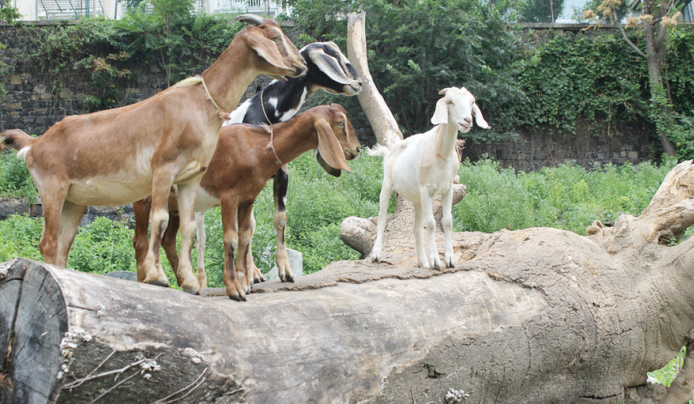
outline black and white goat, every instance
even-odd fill
[[[259,124],[273,124],[287,121],[297,114],[309,96],[321,89],[331,93],[352,96],[361,91],[362,82],[353,66],[334,42],[319,42],[310,44],[299,50],[308,68],[304,75],[284,81],[275,80],[253,97],[247,100],[233,111],[224,126],[238,123]],[[273,189],[275,205],[274,224],[277,234],[276,262],[278,267],[278,274],[281,280],[292,282],[293,278],[286,252],[285,242],[286,226],[286,204],[288,181],[287,165],[283,165],[273,176]],[[204,251],[205,247],[204,212],[196,212],[196,227],[198,259],[198,273],[204,273]],[[320,165],[331,175],[339,176],[341,171],[328,165],[318,151],[317,158]],[[250,271],[256,282],[264,281],[262,274],[252,261]],[[253,233],[255,230],[255,221],[252,216]]]

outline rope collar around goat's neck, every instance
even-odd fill
[[[212,103],[218,111],[218,114],[220,118],[224,120],[228,120],[229,118],[231,113],[225,111],[219,106],[210,93],[208,88],[205,82],[204,78],[201,77],[201,82],[204,89],[207,95]]]
[[[261,106],[264,116],[270,127],[271,138],[268,146],[271,148],[280,166],[284,166],[284,164],[279,157],[274,147],[274,126],[272,122],[269,118],[265,110],[263,97],[264,91],[264,87],[260,93],[260,98]]]

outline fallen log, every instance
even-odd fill
[[[192,296],[179,291],[67,270],[23,259],[8,262],[0,290],[0,338],[2,403],[141,403],[162,402],[219,403],[449,403],[453,402],[488,403],[630,403],[665,402],[664,388],[646,384],[646,372],[662,367],[686,344],[694,339],[693,238],[675,246],[669,241],[694,222],[694,193],[694,166],[688,161],[674,169],[657,194],[669,194],[670,204],[657,197],[641,217],[622,216],[611,229],[595,223],[587,237],[556,229],[540,228],[492,233],[456,233],[453,238],[459,265],[439,272],[417,268],[404,259],[393,265],[357,261],[337,262],[317,273],[299,278],[294,284],[274,282],[259,285],[246,303],[236,303],[211,291],[205,296]],[[678,394],[691,395],[691,375],[683,374]]]

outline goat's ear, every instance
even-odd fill
[[[261,35],[255,34],[249,36],[247,41],[251,49],[252,49],[262,58],[272,65],[281,69],[292,69],[292,67],[284,63],[283,58],[275,42],[268,39]]]
[[[437,101],[436,106],[435,112],[431,119],[431,123],[434,125],[447,124],[448,122],[448,107],[445,98],[442,98]]]
[[[308,54],[309,59],[324,73],[331,79],[337,83],[346,85],[354,82],[354,80],[346,76],[342,67],[335,58],[327,54],[320,48],[314,48],[309,51]]]
[[[315,126],[318,136],[318,149],[322,157],[329,166],[334,168],[352,172],[346,161],[343,150],[336,137],[330,125],[326,120],[321,118],[316,121]]]
[[[475,117],[476,124],[480,127],[486,129],[490,129],[490,127],[484,118],[479,107],[478,108],[477,104],[473,104],[473,109],[472,107],[473,114]]]
[[[342,172],[342,170],[331,167],[323,158],[320,153],[319,151],[316,155],[316,159],[320,166],[329,174],[335,177],[340,177]]]

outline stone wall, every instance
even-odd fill
[[[86,95],[95,95],[87,71],[71,70],[68,77],[62,77],[58,80],[27,61],[24,56],[35,52],[30,38],[31,32],[23,26],[16,26],[0,23],[0,42],[8,47],[0,52],[0,60],[10,68],[0,78],[8,92],[0,104],[0,130],[18,128],[35,135],[41,134],[52,125],[68,115],[86,113],[83,102]],[[654,140],[648,138],[649,128],[620,128],[598,138],[589,135],[587,130],[577,128],[575,136],[567,137],[561,135],[549,136],[543,131],[520,133],[518,140],[484,144],[467,144],[463,155],[477,161],[484,153],[500,161],[503,166],[525,171],[537,170],[545,166],[555,166],[567,160],[573,160],[583,166],[590,167],[597,163],[603,164],[610,163],[618,164],[628,161],[635,163],[654,158],[649,146]],[[127,87],[122,92],[125,98],[123,103],[132,103],[145,99],[167,87],[165,74],[155,69],[151,69],[135,81],[128,82]],[[263,85],[270,81],[267,77],[261,77],[249,87],[245,97],[251,96]],[[372,144],[375,138],[368,128],[357,128],[363,143]],[[26,23],[26,27],[40,26],[47,29],[61,23],[51,22]],[[360,109],[350,108],[350,115],[361,114]],[[543,27],[532,27],[541,36],[544,32]],[[364,121],[356,116],[355,120]]]
[[[29,22],[15,26],[0,22],[0,43],[6,44],[6,49],[0,51],[0,61],[6,65],[5,73],[0,75],[0,79],[8,93],[0,101],[0,131],[8,129],[19,128],[30,134],[39,135],[43,133],[51,126],[69,115],[82,114],[88,112],[83,102],[87,95],[99,96],[98,92],[91,83],[90,73],[83,70],[70,70],[58,78],[29,62],[26,56],[36,52],[35,45],[31,40],[30,28],[40,27],[48,29],[61,24],[54,21]],[[145,99],[168,87],[165,73],[156,68],[151,68],[136,79],[128,82],[127,87],[121,90],[122,97],[119,101],[124,105],[134,103]],[[244,98],[254,95],[257,88],[269,82],[269,78],[261,76],[249,88]],[[202,66],[200,72],[206,67]]]
[[[584,130],[577,130],[576,134],[571,136],[557,135],[548,136],[544,133],[534,132],[521,133],[517,140],[485,144],[474,144],[468,141],[463,152],[463,156],[473,161],[480,159],[486,154],[491,158],[500,162],[502,167],[512,167],[517,171],[536,171],[544,167],[555,167],[569,160],[574,161],[581,166],[589,168],[610,163],[618,165],[628,162],[635,164],[651,160],[655,157],[651,148],[652,144],[648,138],[648,131],[641,128],[628,128],[609,136],[596,137]]]

